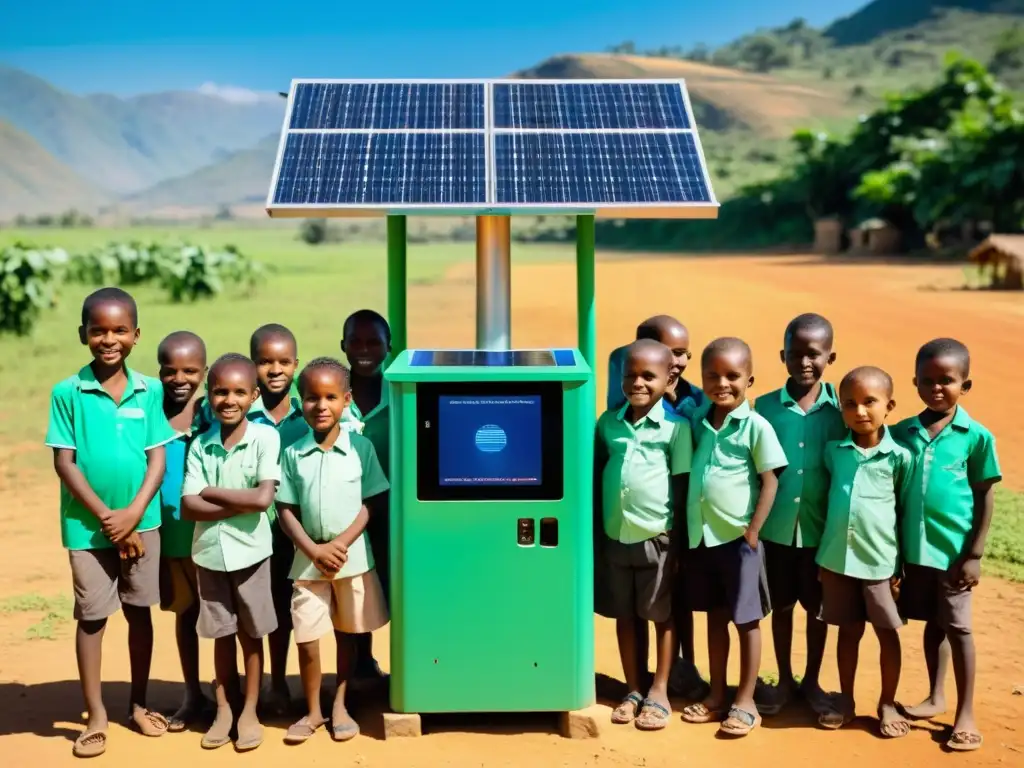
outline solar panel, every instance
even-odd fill
[[[319,130],[343,129],[356,130],[398,130],[421,129],[444,130],[472,129],[483,130],[485,126],[485,86],[481,83],[445,83],[310,82],[298,84],[294,93],[289,128],[294,129]]]
[[[486,367],[534,367],[571,366],[575,364],[575,359],[570,349],[550,350],[416,350],[411,352],[409,365],[413,367],[451,367],[455,366]]]
[[[692,133],[553,133],[500,133],[495,136],[496,202],[512,204],[592,204],[693,203],[710,201],[710,191],[705,180]]]
[[[509,82],[496,83],[493,90],[494,108],[494,128],[500,129],[592,130],[599,129],[690,129],[691,125],[679,83],[654,83],[640,81],[621,83],[519,83]]]
[[[279,160],[280,170],[273,198],[273,204],[349,206],[417,204],[448,205],[486,205],[485,138],[483,133],[365,133],[289,133]]]

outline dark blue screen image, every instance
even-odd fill
[[[538,395],[478,396],[453,396],[441,395],[438,404],[438,455],[439,485],[449,486],[541,485],[542,458],[541,399]]]

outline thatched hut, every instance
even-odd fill
[[[1024,235],[1002,235],[996,234],[990,236],[970,252],[969,259],[976,264],[983,275],[987,272],[990,277],[990,287],[994,289],[1007,290],[1024,290]]]

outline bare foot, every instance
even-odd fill
[[[915,706],[909,707],[898,705],[905,717],[911,720],[928,720],[940,716],[946,712],[946,704],[943,698],[936,698],[928,697],[919,704]]]
[[[878,712],[880,732],[885,738],[900,738],[906,736],[911,730],[910,724],[903,716],[894,705],[881,705]]]

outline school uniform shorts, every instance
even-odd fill
[[[278,623],[271,592],[271,575],[270,557],[240,570],[223,572],[210,570],[200,566],[196,567],[200,601],[200,609],[197,631],[199,636],[208,639],[217,639],[243,632],[251,638],[259,639],[276,630]]]
[[[904,619],[936,622],[944,631],[969,635],[972,631],[972,589],[961,589],[949,580],[949,571],[919,565],[905,564],[898,605]]]
[[[160,605],[161,609],[178,615],[184,613],[194,606],[198,605],[199,597],[196,567],[190,556],[188,557],[161,557],[160,562]]]
[[[827,624],[839,626],[867,621],[876,629],[892,630],[899,629],[905,623],[899,613],[889,579],[874,580],[860,579],[821,568],[820,573],[822,588],[822,607],[818,618]]]
[[[69,558],[72,574],[75,599],[73,618],[83,621],[96,621],[105,619],[117,612],[124,605],[146,608],[159,604],[160,598],[159,582],[160,540],[159,529],[139,533],[146,553],[140,558],[130,563],[121,560],[119,551],[116,547],[81,550],[69,550]]]
[[[280,526],[280,521],[276,520],[272,523],[273,543],[273,551],[270,561],[270,585],[273,604],[277,617],[278,629],[291,629],[291,610],[292,582],[290,578],[290,572],[294,561],[295,545]]]
[[[690,549],[684,554],[680,570],[680,588],[686,591],[688,605],[692,611],[710,612],[724,608],[729,609],[733,623],[739,626],[759,621],[767,616],[771,608],[764,557],[764,545],[760,541],[756,549],[750,547],[745,538],[741,537],[729,542],[709,547],[702,541],[696,548]]]
[[[290,610],[296,643],[312,642],[334,631],[356,634],[372,632],[386,625],[389,619],[382,588],[375,570],[371,570],[363,574],[331,580],[295,580]]]
[[[659,623],[666,622],[671,618],[672,597],[671,592],[671,574],[667,571],[669,548],[669,535],[664,533],[646,541],[627,544],[605,537],[600,553],[601,561],[597,570],[600,614],[609,618],[622,619],[635,617]]]
[[[792,608],[798,601],[809,616],[817,617],[821,606],[821,584],[818,578],[819,567],[816,562],[817,547],[799,547],[763,541],[765,565],[769,593],[772,607],[776,610]]]

